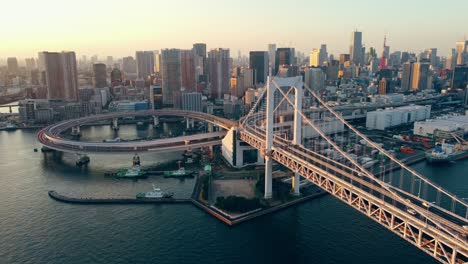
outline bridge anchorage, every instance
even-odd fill
[[[247,115],[242,118],[237,132],[239,139],[260,151],[265,159],[265,198],[271,198],[271,177],[273,161],[283,165],[295,173],[294,183],[299,182],[299,177],[305,178],[420,249],[442,263],[468,263],[468,204],[463,200],[450,193],[410,168],[389,153],[380,145],[370,140],[347,122],[341,115],[332,109],[298,77],[287,78],[269,77],[267,86]],[[293,191],[299,193],[298,183]]]

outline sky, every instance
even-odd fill
[[[348,53],[351,33],[354,29],[363,32],[363,42],[366,47],[375,47],[380,54],[385,34],[392,51],[403,50],[418,52],[428,48],[437,48],[442,56],[468,33],[468,0],[462,0],[324,0],[138,0],[0,0],[0,58],[13,57],[36,57],[39,51],[57,51],[68,50],[75,51],[78,55],[121,56],[134,55],[136,50],[159,50],[163,48],[191,48],[192,44],[198,42],[207,43],[208,49],[219,47],[231,49],[231,56],[237,56],[238,49],[245,55],[251,50],[266,50],[269,43],[276,43],[278,47],[293,47],[307,54],[322,43],[327,44],[329,52],[335,54]]]

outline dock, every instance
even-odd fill
[[[185,199],[163,198],[146,198],[142,199],[132,198],[100,198],[78,197],[73,197],[61,194],[52,190],[47,193],[53,199],[62,202],[80,204],[176,204],[191,203],[191,199]]]

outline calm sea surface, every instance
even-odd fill
[[[137,181],[118,180],[102,175],[107,170],[130,166],[133,154],[123,155],[92,155],[88,169],[77,169],[74,164],[76,156],[65,153],[61,159],[32,150],[41,146],[35,141],[35,131],[19,130],[14,132],[0,131],[0,263],[328,263],[438,263],[430,257],[358,212],[332,197],[328,196],[230,228],[191,205],[74,205],[57,202],[48,197],[47,190],[54,190],[63,193],[97,197],[122,196],[133,197],[136,193],[150,190],[152,183],[180,198],[189,197],[195,182],[191,179],[183,181],[153,177]],[[417,164],[414,168],[442,186],[461,197],[468,197],[468,159],[448,166],[431,167],[424,162]],[[170,162],[180,157],[181,152],[180,153],[150,154],[141,157],[143,165]],[[114,136],[109,127],[96,127],[81,130],[87,140],[109,138]],[[122,126],[119,132],[123,137],[154,135],[153,131],[139,132],[132,126]]]

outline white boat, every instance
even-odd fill
[[[118,137],[114,139],[105,139],[104,142],[107,143],[114,143],[119,142],[122,140]]]
[[[135,196],[138,198],[170,198],[174,195],[171,193],[162,192],[160,188],[156,188],[153,184],[153,191],[148,192],[144,193],[140,193]]]

